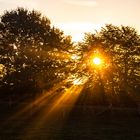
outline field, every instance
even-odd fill
[[[78,140],[76,139],[83,140],[140,140],[140,117],[138,113],[138,108],[114,107],[110,110],[109,107],[101,106],[82,105],[78,105],[72,106],[68,104],[62,104],[53,112],[49,114],[47,113],[51,104],[46,103],[39,107],[34,105],[35,106],[27,106],[29,107],[28,111],[24,111],[23,107],[28,105],[23,105],[16,107],[9,107],[9,111],[5,106],[5,109],[1,107],[1,115],[0,119],[1,123],[0,130],[0,140]]]

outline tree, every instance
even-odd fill
[[[102,29],[101,34],[101,35],[104,41],[105,39],[107,44],[108,43],[110,47],[108,51],[111,52],[112,58],[112,65],[114,68],[114,64],[115,64],[119,72],[119,82],[121,87],[119,87],[127,92],[128,92],[132,90],[135,90],[135,86],[138,86],[135,81],[137,81],[137,84],[139,84],[139,79],[137,76],[139,69],[139,64],[140,60],[139,56],[140,52],[140,38],[135,29],[127,26],[121,26],[120,28],[112,25],[107,25],[106,28]]]
[[[104,64],[102,65],[101,72],[101,79],[103,83],[103,87],[106,93],[112,93],[109,95],[116,96],[113,94],[121,92],[122,90],[128,93],[132,93],[136,91],[136,87],[139,87],[140,83],[139,79],[140,79],[139,71],[140,61],[140,38],[138,34],[135,29],[127,26],[123,26],[119,27],[115,26],[108,24],[110,25],[107,25],[98,32],[94,33],[95,34],[90,33],[86,33],[85,35],[84,42],[79,45],[81,46],[79,46],[83,52],[81,63],[85,64],[87,66],[83,67],[83,68],[88,75],[89,79],[93,79],[93,84],[91,81],[90,84],[95,85],[95,81],[97,81],[97,83],[100,83],[99,78],[96,78],[97,74],[95,73],[97,68],[93,67],[91,72],[91,68],[87,62],[87,60],[91,60],[91,58],[99,53],[102,58],[103,60],[104,58]],[[86,69],[89,67],[90,69]]]
[[[47,84],[56,79],[60,72],[58,69],[66,64],[66,60],[64,60],[57,58],[56,60],[56,56],[60,51],[64,54],[68,54],[65,50],[69,50],[67,48],[72,45],[71,41],[68,37],[64,36],[63,32],[58,29],[54,27],[51,28],[50,21],[49,19],[43,16],[39,12],[35,11],[29,11],[23,8],[19,8],[11,11],[7,11],[1,16],[0,29],[0,64],[3,64],[6,68],[7,74],[3,80],[3,85],[7,84],[8,86],[17,88],[19,85],[24,87],[30,85],[36,86],[41,79],[45,80]],[[68,47],[66,48],[64,45],[66,40]]]

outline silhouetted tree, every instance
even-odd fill
[[[82,64],[84,64],[83,70],[87,73],[90,80],[90,84],[94,85],[96,80],[98,84],[99,82],[100,84],[99,78],[95,78],[97,77],[96,71],[97,71],[95,67],[92,67],[92,71],[88,63],[94,55],[100,55],[104,62],[101,69],[101,78],[103,85],[102,83],[105,92],[108,93],[112,93],[109,95],[116,93],[118,93],[123,90],[128,93],[132,93],[136,91],[136,87],[139,87],[140,83],[140,77],[139,73],[140,59],[139,57],[140,53],[140,38],[135,29],[127,26],[123,26],[119,27],[111,25],[106,25],[105,27],[101,29],[102,30],[93,34],[91,33],[86,33],[85,36],[83,43],[80,44],[79,47],[83,53],[81,61]],[[91,83],[91,79],[93,79],[92,81]],[[111,95],[114,96],[116,95]]]
[[[11,11],[7,11],[1,16],[0,29],[0,64],[2,64],[6,67],[7,73],[3,80],[3,84],[8,86],[18,88],[16,87],[21,86],[25,88],[27,86],[31,87],[31,85],[36,86],[42,79],[46,84],[44,85],[49,85],[55,79],[57,82],[57,78],[60,78],[61,73],[65,73],[60,71],[60,67],[64,67],[67,58],[61,59],[56,55],[67,54],[66,50],[72,45],[71,40],[69,37],[64,36],[63,32],[58,29],[54,27],[51,28],[50,21],[49,19],[43,16],[39,12],[35,11],[29,11],[23,8],[19,8]],[[67,39],[67,46],[64,45]]]
[[[112,65],[112,72],[115,67],[117,68],[117,72],[119,76],[115,81],[117,81],[117,79],[119,79],[120,89],[122,89],[126,91],[127,92],[135,90],[136,86],[138,86],[140,82],[138,77],[139,77],[138,73],[140,64],[140,58],[139,60],[140,50],[140,38],[135,29],[127,26],[121,26],[120,28],[116,26],[110,25],[106,25],[106,27],[101,30],[102,41],[103,40],[107,40],[104,43],[108,44],[105,46],[106,48],[105,50],[108,52],[111,57]]]

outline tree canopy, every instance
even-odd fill
[[[96,79],[98,79],[98,84],[100,79],[95,77],[98,75],[94,73],[101,71],[100,72],[101,78],[103,83],[103,87],[106,91],[114,94],[118,94],[120,91],[124,91],[128,93],[137,92],[138,87],[140,87],[140,68],[139,70],[140,64],[140,37],[134,28],[126,26],[120,26],[120,27],[109,24],[102,28],[99,32],[93,33],[86,33],[85,36],[84,42],[80,44],[80,48],[83,53],[83,56],[81,61],[87,61],[90,63],[86,63],[86,66],[82,68],[85,69],[85,73],[89,72],[88,73],[88,77],[92,77],[93,81],[92,85],[94,83],[95,83]],[[98,71],[96,67],[92,68],[92,71],[87,70],[88,66],[89,68],[91,64],[89,61],[89,57],[93,58],[94,54],[96,57],[96,55],[102,58],[104,62],[101,67],[103,68],[98,69]],[[87,58],[88,55],[88,60]]]
[[[10,86],[14,86],[17,88],[19,85],[24,87],[28,83],[35,85],[42,79],[44,79],[46,83],[50,84],[52,79],[57,79],[56,77],[62,72],[57,69],[65,65],[67,58],[63,59],[57,58],[57,54],[59,55],[60,51],[62,55],[68,55],[68,48],[66,51],[66,47],[71,47],[72,45],[71,38],[65,35],[61,30],[51,26],[50,21],[47,17],[42,16],[40,12],[34,11],[29,11],[23,8],[19,8],[11,11],[7,11],[1,16],[0,29],[0,63],[4,65],[7,71],[6,75],[3,79],[3,83],[2,84]]]
[[[84,88],[82,92],[93,92],[101,95],[103,99],[108,95],[115,97],[117,95],[122,93],[138,93],[140,89],[140,36],[134,28],[127,26],[116,26],[109,24],[104,27],[102,27],[100,31],[93,33],[86,33],[83,41],[76,44],[72,43],[71,36],[64,35],[64,32],[54,26],[52,26],[50,21],[47,17],[36,11],[32,10],[32,11],[22,8],[18,8],[14,10],[8,11],[1,15],[0,26],[0,88],[4,91],[8,89],[12,90],[25,89],[22,91],[37,89],[47,89],[64,80],[66,80],[67,86],[73,84],[77,85],[81,84]],[[94,63],[94,58],[100,59],[101,63],[99,66]]]

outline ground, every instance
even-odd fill
[[[9,106],[9,110],[3,111],[8,113],[1,114],[0,119],[1,123],[0,130],[0,140],[78,140],[76,139],[83,140],[140,140],[140,117],[137,108],[113,107],[111,111],[108,107],[103,106],[77,105],[72,106],[68,104],[63,104],[58,107],[54,112],[49,110],[50,105],[47,102],[40,107],[37,107],[37,105],[32,106],[32,109],[28,104],[29,109],[26,108],[26,112],[23,107],[28,105],[22,105],[22,107],[17,107],[16,109]]]

